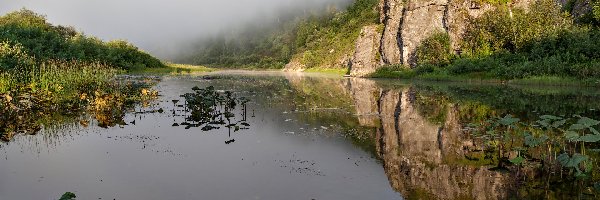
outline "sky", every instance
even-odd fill
[[[157,56],[166,59],[173,56],[183,46],[201,38],[213,36],[221,31],[253,23],[259,23],[265,21],[271,21],[281,14],[290,13],[294,10],[306,10],[325,7],[329,5],[344,5],[352,0],[0,0],[0,15],[23,8],[29,9],[46,16],[49,21],[56,25],[72,26],[90,36],[96,36],[104,40],[124,39]]]

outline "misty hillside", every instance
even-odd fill
[[[378,0],[358,0],[346,8],[329,7],[321,9],[314,9],[309,12],[293,14],[285,18],[281,18],[277,23],[265,24],[257,23],[246,26],[241,30],[222,34],[198,42],[194,49],[185,56],[180,58],[176,61],[220,67],[242,67],[275,68],[281,69],[295,57],[305,60],[311,66],[321,66],[326,65],[337,66],[340,57],[349,57],[353,51],[354,43],[358,36],[361,28],[366,25],[378,23],[379,15],[377,10]],[[331,55],[326,57],[321,55]]]

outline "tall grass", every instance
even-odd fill
[[[71,93],[81,91],[86,91],[95,90],[106,86],[109,81],[117,75],[120,71],[102,63],[96,62],[90,63],[74,61],[52,61],[43,64],[31,72],[31,86],[39,89],[51,91],[59,93]]]

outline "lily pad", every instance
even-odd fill
[[[600,141],[600,135],[590,134],[586,134],[588,135],[585,135],[579,138],[578,141],[584,142],[588,142],[591,143]]]
[[[584,155],[578,154],[574,154],[573,157],[571,157],[566,153],[564,153],[558,156],[558,160],[561,164],[563,167],[570,168],[578,168],[579,164],[584,161],[588,159],[589,157]]]
[[[510,162],[516,165],[521,165],[525,160],[526,159],[520,156],[519,156],[513,159],[509,160]]]

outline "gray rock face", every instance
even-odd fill
[[[360,35],[356,42],[355,47],[355,53],[352,60],[350,68],[350,76],[361,77],[367,75],[376,71],[380,65],[380,58],[379,54],[380,42],[381,35],[377,30],[377,25],[370,25],[362,28]]]
[[[402,17],[403,12],[404,4],[402,0],[381,0],[380,2],[381,22],[385,27],[382,34],[381,43],[381,52],[382,60],[384,64],[401,64],[400,53],[400,45],[399,34]]]
[[[589,0],[578,0],[576,1],[575,1],[572,12],[571,12],[574,18],[578,19],[591,12],[592,12],[593,8],[593,3]]]
[[[460,42],[465,31],[471,19],[477,18],[481,16],[486,12],[494,9],[494,7],[488,4],[481,4],[473,1],[467,0],[450,0],[448,6],[448,10],[446,19],[447,29],[450,38],[451,48],[456,52],[460,51],[461,46]]]
[[[298,61],[298,60],[293,59],[292,61],[287,64],[286,65],[283,70],[283,71],[290,72],[301,72],[305,70],[306,68],[306,66]]]
[[[460,42],[471,19],[479,17],[488,11],[495,9],[492,5],[479,3],[473,0],[380,0],[381,23],[385,25],[381,40],[381,53],[383,64],[401,64],[407,67],[414,67],[416,64],[416,51],[418,46],[427,38],[438,32],[444,32],[449,34],[451,45],[456,53],[460,48]],[[508,6],[511,8],[527,8],[534,0],[515,0]]]
[[[404,10],[400,33],[402,59],[402,63],[406,66],[412,67],[416,66],[416,50],[423,40],[438,32],[446,32],[446,22],[447,8],[448,0],[413,0],[408,2]]]

